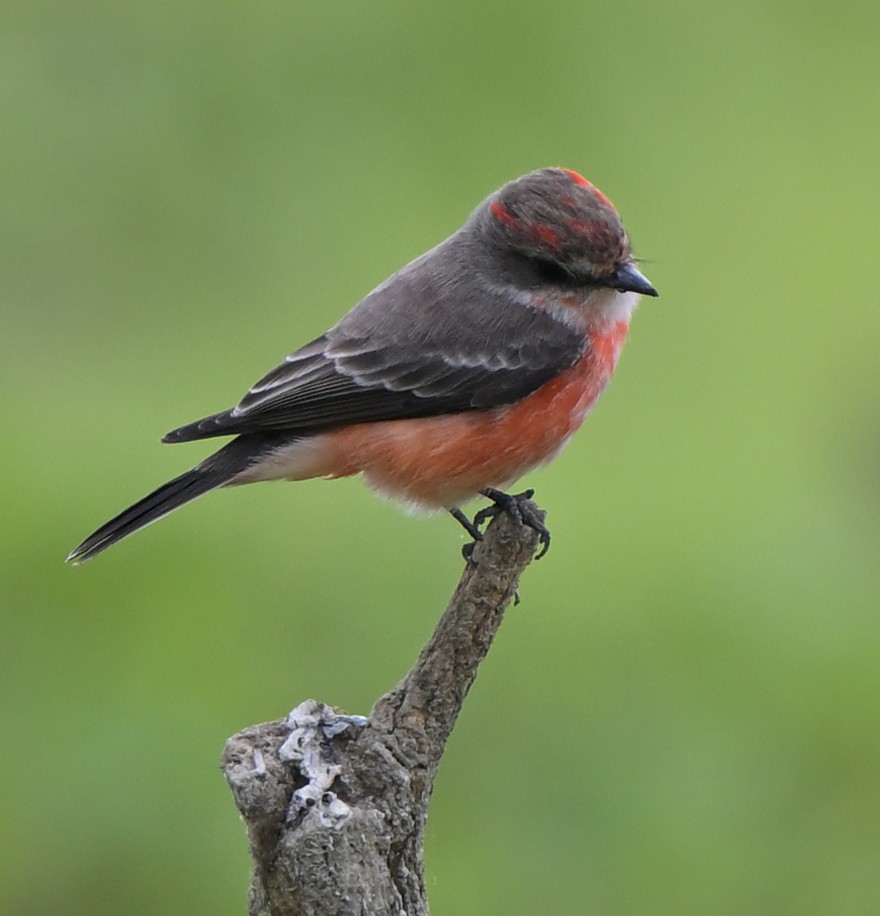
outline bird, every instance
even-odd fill
[[[262,481],[361,476],[372,491],[420,510],[447,510],[477,543],[485,519],[502,511],[538,532],[541,556],[549,548],[550,534],[530,500],[533,490],[511,495],[506,490],[525,473],[554,459],[582,423],[613,375],[638,297],[659,295],[637,266],[628,236],[612,202],[576,170],[555,167],[536,170],[507,183],[483,200],[456,232],[382,282],[327,331],[295,351],[255,383],[235,406],[176,428],[162,438],[167,444],[221,437],[235,437],[198,464],[158,488],[98,528],[70,553],[68,562],[81,564],[133,533],[213,489]],[[491,504],[470,520],[461,507],[482,494]]]

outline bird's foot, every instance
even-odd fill
[[[508,494],[494,488],[486,488],[480,492],[494,503],[480,511],[474,516],[473,524],[477,529],[487,521],[502,512],[506,512],[518,528],[524,526],[533,529],[538,535],[540,549],[534,558],[539,559],[549,550],[551,535],[531,500],[535,490],[530,489],[518,494]]]
[[[456,507],[448,510],[454,519],[462,525],[473,540],[462,547],[462,554],[465,560],[469,563],[474,562],[472,558],[473,552],[477,543],[483,539],[483,535],[475,523],[470,520],[462,511],[461,509]]]
[[[502,512],[506,512],[517,526],[531,527],[538,534],[541,547],[535,558],[539,559],[548,551],[550,543],[550,534],[531,502],[535,490],[529,489],[519,494],[510,495],[492,487],[479,491],[494,503],[479,511],[472,521],[458,508],[449,509],[450,514],[463,526],[473,540],[462,547],[462,553],[467,562],[473,562],[473,554],[476,544],[484,538],[480,529],[485,523]]]

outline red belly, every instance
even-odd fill
[[[627,322],[619,322],[607,332],[590,334],[591,344],[585,356],[574,365],[519,402],[503,408],[429,418],[359,424],[324,435],[315,444],[316,473],[333,478],[363,473],[369,486],[386,495],[427,507],[453,507],[475,496],[482,487],[505,487],[531,468],[551,460],[581,424],[609,380],[627,332]]]

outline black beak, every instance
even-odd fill
[[[616,270],[607,284],[611,288],[623,291],[630,291],[657,298],[659,294],[644,275],[631,263],[627,263]]]

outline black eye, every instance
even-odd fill
[[[570,273],[557,262],[547,259],[538,258],[533,260],[534,265],[542,281],[557,284],[564,284],[573,282],[574,279]]]

